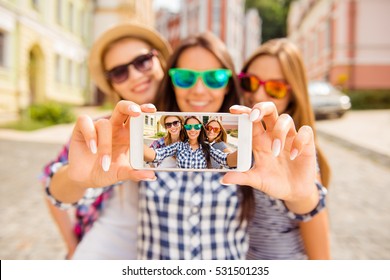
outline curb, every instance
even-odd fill
[[[317,129],[317,134],[322,137],[338,144],[343,147],[354,151],[368,158],[369,159],[384,165],[386,166],[390,166],[390,155],[385,154],[365,147],[361,145],[354,143],[343,138],[326,132],[321,130]]]

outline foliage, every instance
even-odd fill
[[[154,138],[158,138],[165,137],[166,133],[164,132],[157,132],[154,136]]]
[[[41,122],[48,125],[52,125],[64,123],[70,123],[75,121],[75,116],[72,111],[70,106],[65,105],[53,102],[47,102],[47,103],[31,105],[28,109],[28,113],[30,118],[35,121]]]
[[[227,134],[228,134],[233,137],[237,138],[238,136],[238,130],[236,129],[233,130],[233,129],[229,130],[228,129]]]
[[[349,96],[351,100],[353,110],[358,110],[381,109],[390,109],[390,89],[386,90],[349,90],[345,92]]]
[[[255,8],[257,9],[262,20],[262,36],[261,41],[264,42],[274,38],[286,37],[287,33],[287,17],[290,4],[294,0],[246,0],[245,6],[246,10],[251,8]]]

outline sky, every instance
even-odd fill
[[[164,7],[172,11],[173,12],[178,12],[180,5],[180,0],[168,0],[170,1],[164,0],[154,0],[153,6],[155,10],[156,10],[161,7]]]

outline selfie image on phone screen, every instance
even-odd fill
[[[186,171],[194,170],[199,171],[209,170],[225,172],[238,170],[240,171],[249,169],[251,162],[250,139],[251,125],[246,115],[236,115],[224,113],[165,113],[143,114],[138,118],[131,118],[131,147],[130,160],[133,167],[137,169],[171,170]]]

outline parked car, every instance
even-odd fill
[[[309,84],[308,89],[312,106],[316,117],[316,119],[331,118],[339,118],[343,116],[351,107],[350,98],[345,94],[341,91],[336,88],[329,83],[325,81],[310,81]]]

